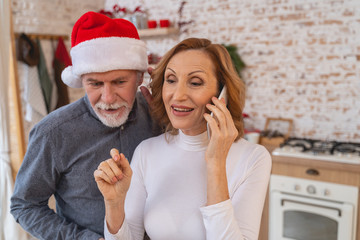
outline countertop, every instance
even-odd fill
[[[272,161],[276,163],[280,163],[293,164],[300,165],[312,168],[324,168],[334,170],[339,170],[343,171],[360,173],[360,164],[354,164],[344,163],[325,161],[321,160],[317,160],[294,157],[280,156],[272,155]]]

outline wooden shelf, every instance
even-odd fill
[[[166,35],[175,34],[179,33],[179,29],[177,28],[171,27],[169,28],[160,28],[146,29],[142,29],[138,30],[138,31],[140,38],[142,37],[146,38],[147,37],[151,37],[162,36]]]

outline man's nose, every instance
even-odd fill
[[[101,97],[103,102],[108,103],[110,104],[115,102],[116,100],[116,94],[114,88],[114,87],[109,84],[104,84],[103,88],[102,95]]]

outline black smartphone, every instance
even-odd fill
[[[225,103],[226,105],[228,100],[227,97],[227,90],[226,86],[224,86],[221,91],[218,97],[218,99],[224,98],[225,99]],[[209,127],[207,123],[207,129],[208,139],[210,139],[210,133],[211,135],[210,131],[211,132]],[[210,113],[211,117],[213,117],[213,112]]]

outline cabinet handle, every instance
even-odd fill
[[[307,171],[306,169],[306,174],[310,175],[317,176],[319,175],[319,171],[315,169],[308,169]]]

